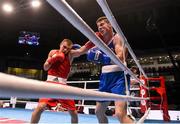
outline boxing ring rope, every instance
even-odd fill
[[[99,80],[94,80],[92,81],[69,81],[66,83],[71,84],[84,84],[84,88],[83,86],[82,89],[87,89],[87,84],[98,83],[99,83]],[[5,100],[1,99],[1,101],[6,102],[8,102],[13,103],[10,101],[15,101],[13,100],[12,99],[14,98],[18,98],[16,97],[11,97],[11,98],[10,100],[4,99]],[[15,100],[16,102],[21,103],[25,103],[30,102],[25,100],[19,100],[17,99]],[[130,88],[131,91],[138,90],[140,89],[138,88],[139,89],[134,88]],[[129,107],[134,109],[135,108],[140,109],[140,107]],[[99,89],[89,89],[87,90],[92,90],[96,91]],[[84,102],[82,100],[82,105],[84,105]],[[91,108],[91,105],[85,105],[86,106],[90,106]],[[114,106],[110,107],[110,108],[114,108],[112,107]],[[77,105],[78,107],[78,104]],[[92,106],[93,108],[93,105]]]
[[[0,97],[13,97],[11,96],[22,98],[43,98],[41,97],[50,98],[57,98],[61,97],[63,99],[76,99],[95,100],[101,100],[114,101],[118,100],[127,101],[135,101],[146,100],[149,98],[144,98],[128,96],[120,95],[109,93],[102,92],[89,90],[85,89],[78,88],[69,86],[62,85],[49,83],[45,83],[44,81],[40,81],[32,79],[28,79],[11,75],[0,73],[0,89],[1,87],[0,93]]]
[[[45,83],[45,82],[32,79],[28,79],[6,74],[0,73],[0,89],[1,87],[0,93],[0,97],[9,97],[7,98],[14,96],[12,97],[27,98],[39,98],[43,97],[48,98],[57,98],[61,97],[63,99],[77,99],[92,100],[105,101],[103,100],[112,101],[120,100],[123,101],[134,101],[147,100],[150,98],[144,98],[128,96],[120,95],[109,93],[95,91],[84,89],[68,86],[61,85],[49,83]]]
[[[11,97],[11,99],[9,100],[5,99],[1,99],[0,101],[3,101],[5,103],[9,103],[13,105],[12,107],[15,108],[15,104],[20,103],[29,103],[27,102],[36,103],[38,102],[33,102],[25,99],[23,100],[18,100],[18,98],[16,97]],[[87,88],[87,84],[98,83],[99,83],[99,80],[96,80],[92,81],[69,81],[66,83],[71,84],[84,84],[84,87],[81,88],[86,89],[87,89]],[[91,108],[95,108],[95,106],[93,105],[88,105],[86,104],[85,106],[84,102],[84,98],[82,101],[82,104],[81,105],[77,104],[75,105],[78,106],[83,106]],[[135,109],[140,109],[140,107],[130,107],[128,108]],[[138,89],[130,88],[130,90],[136,90]],[[114,108],[114,106],[110,106],[107,108]],[[97,89],[88,89],[89,90],[99,90]]]
[[[48,3],[54,8],[62,15],[76,28],[81,32],[89,39],[98,47],[109,56],[110,56],[114,63],[121,67],[124,71],[128,73],[135,79],[139,81],[140,81],[130,69],[125,66],[122,62],[112,51],[100,38],[96,36],[94,32],[86,23],[73,9],[65,0],[47,0]],[[148,89],[149,88],[142,83],[143,86]]]

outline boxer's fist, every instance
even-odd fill
[[[51,58],[50,56],[47,60],[48,63],[51,64],[52,64],[58,61],[63,62],[65,58],[65,57],[64,53],[60,52],[61,53],[55,53],[54,56],[53,54]]]
[[[96,63],[100,63],[105,65],[110,64],[111,60],[110,57],[109,57],[105,54],[99,50],[97,49],[99,48],[94,48],[96,49],[91,49],[88,51],[87,58],[88,61],[92,61]]]
[[[99,32],[95,32],[96,36],[98,36],[102,41],[103,39],[103,35]]]
[[[75,49],[80,49],[81,47],[81,45],[77,44],[73,44],[72,49],[77,50]]]

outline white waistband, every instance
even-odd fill
[[[107,73],[111,72],[124,71],[117,65],[105,65],[107,66],[103,66],[102,69],[102,73]]]
[[[47,77],[47,81],[59,82],[65,84],[67,83],[67,79],[55,76],[49,75]]]

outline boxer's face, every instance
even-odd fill
[[[65,41],[61,43],[60,46],[60,51],[64,53],[64,54],[68,54],[70,51],[72,47],[72,44],[67,44],[69,43]]]
[[[112,27],[110,23],[106,20],[102,20],[98,22],[97,23],[98,30],[103,36],[109,33],[110,32],[112,32]]]

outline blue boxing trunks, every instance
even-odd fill
[[[103,66],[102,71],[102,73],[100,77],[99,90],[99,91],[113,93],[121,95],[125,95],[126,88],[125,85],[125,80],[124,71],[121,70],[119,66],[115,65],[109,65],[107,66]],[[127,75],[128,87],[129,89],[130,83],[130,77],[131,76]]]

